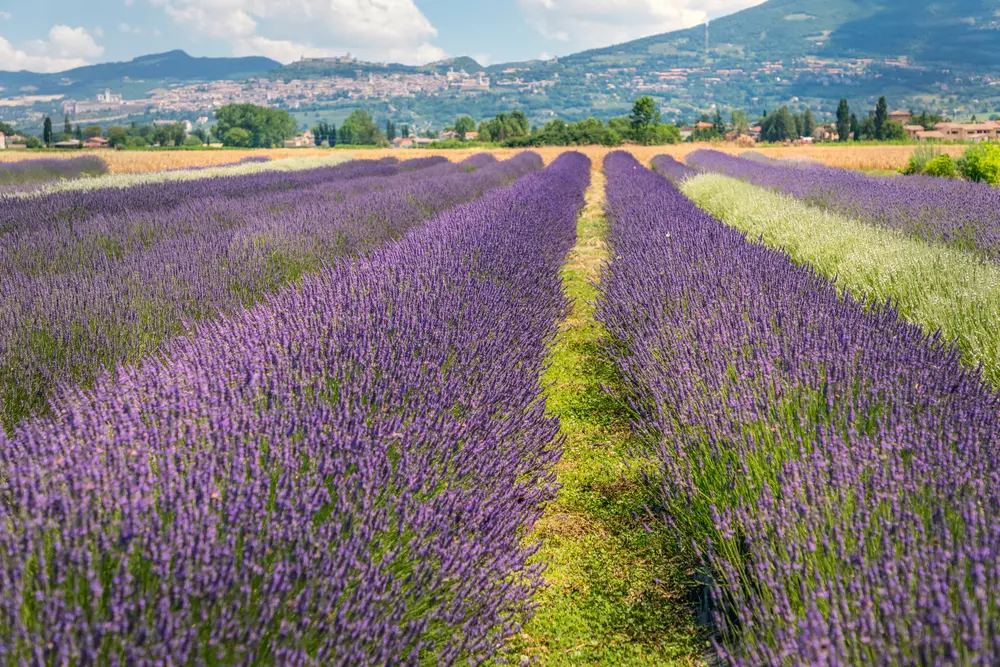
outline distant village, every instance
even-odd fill
[[[541,95],[560,84],[558,72],[542,79],[525,69],[510,67],[489,77],[485,72],[470,73],[453,69],[445,73],[398,73],[376,74],[357,69],[354,75],[296,79],[288,81],[258,78],[243,81],[223,80],[153,89],[145,99],[129,99],[108,89],[90,99],[63,99],[59,96],[20,96],[0,98],[0,107],[30,107],[39,102],[61,103],[61,112],[75,123],[113,123],[139,116],[165,116],[153,123],[175,123],[182,116],[187,130],[209,124],[214,111],[232,103],[249,103],[292,110],[314,109],[345,100],[381,100],[391,104],[391,100],[425,96],[497,94]],[[869,76],[873,64],[908,69],[918,69],[904,58],[877,62],[870,59],[834,60],[807,58],[788,64],[781,61],[765,62],[748,69],[732,68],[684,67],[639,74],[636,67],[610,67],[585,74],[586,90],[625,101],[646,94],[664,99],[660,112],[672,118],[691,112],[676,107],[677,101],[696,92],[703,98],[711,99],[711,90],[734,81],[789,82],[805,75],[825,85]],[[973,124],[943,123],[931,130],[907,123],[909,115],[899,111],[892,119],[901,121],[911,139],[955,141],[999,139],[1000,124],[992,122]],[[303,63],[350,65],[357,62],[350,54],[335,58],[303,59]],[[819,125],[816,135],[805,140],[830,140],[830,126]],[[983,74],[981,83],[1000,86],[1000,81]],[[683,138],[700,127],[681,128]],[[40,121],[40,114],[29,113],[28,120]],[[298,143],[307,143],[304,135]]]

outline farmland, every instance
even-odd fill
[[[692,146],[516,150],[102,152],[102,166],[16,153],[0,201],[0,664],[409,665],[507,664],[634,665],[997,664],[1000,660],[1000,267],[1000,189],[985,184],[920,176],[872,176],[862,171],[903,168],[912,146],[766,148],[745,157],[734,147]]]

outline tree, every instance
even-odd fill
[[[837,119],[836,123],[839,141],[844,142],[848,141],[852,126],[852,120],[853,116],[850,113],[848,102],[846,99],[841,99],[837,111]]]
[[[878,101],[873,118],[875,134],[874,138],[881,140],[883,137],[883,128],[888,119],[888,108],[886,99],[883,95]]]
[[[380,145],[385,143],[385,137],[368,112],[364,110],[355,110],[343,123],[339,132],[339,143],[354,145]]]
[[[744,111],[733,111],[731,120],[734,132],[739,136],[747,134],[749,127],[748,114]]]
[[[725,134],[727,129],[722,117],[721,111],[717,108],[714,114],[712,121],[713,126],[713,130],[721,136]]]
[[[856,115],[852,113],[850,116],[850,128],[849,132],[853,137],[856,141],[861,139],[861,129],[859,121]]]
[[[915,125],[919,125],[923,126],[925,130],[931,130],[935,129],[936,125],[944,121],[943,116],[936,114],[931,114],[924,110],[919,114],[912,116],[910,122]]]
[[[329,147],[334,147],[337,142],[335,125],[324,121],[316,125],[312,130],[315,142],[317,146],[322,146],[325,142]]]
[[[107,136],[111,147],[117,148],[126,146],[129,138],[128,129],[122,126],[110,126],[107,131]]]
[[[402,138],[409,138],[410,136],[410,128],[408,124],[404,124],[401,128],[401,134]]]
[[[98,125],[92,125],[86,127],[83,132],[84,137],[87,139],[97,138],[102,137],[103,131],[102,127]]]
[[[73,131],[72,124],[68,115],[64,116],[64,128],[63,132],[68,135],[72,135]]]
[[[681,142],[681,137],[679,129],[675,126],[670,124],[657,124],[653,129],[651,139],[651,143],[655,145],[676,144]],[[616,144],[607,144],[611,146]]]
[[[249,131],[241,127],[233,127],[226,131],[222,138],[224,145],[236,147],[250,147],[252,143],[252,136]]]
[[[395,124],[390,119],[386,123],[386,132],[385,130],[387,140],[391,142],[397,137]]]
[[[877,140],[879,137],[879,131],[876,121],[875,114],[871,114],[860,123],[859,130],[860,138],[866,140]]]
[[[457,118],[454,131],[461,140],[464,140],[467,133],[474,132],[476,128],[475,122],[471,117],[465,116]]]
[[[246,131],[250,136],[250,147],[269,148],[296,134],[297,125],[287,110],[279,109],[272,109],[251,104],[230,104],[219,109],[216,113],[217,122],[216,135],[222,137],[224,145],[230,130],[238,128]],[[242,134],[238,133],[232,136],[242,138]]]
[[[907,134],[905,128],[899,121],[890,120],[885,123],[882,130],[883,134],[882,139],[886,141],[901,141],[907,139]]]
[[[196,138],[200,144],[204,145],[210,143],[210,137],[208,132],[203,128],[197,128],[192,131],[191,136]]]
[[[0,122],[0,134],[3,134],[7,136],[11,136],[17,134],[13,126],[9,124],[4,122]]]
[[[803,115],[803,132],[802,136],[811,137],[816,129],[816,121],[810,108],[807,108]]]
[[[788,141],[796,137],[797,131],[795,120],[788,107],[782,107],[780,110],[762,120],[761,125],[762,130],[761,133],[763,140],[770,142],[781,142]]]
[[[632,137],[637,143],[648,144],[653,126],[658,125],[661,118],[659,110],[656,107],[655,101],[650,96],[645,96],[637,99],[634,104],[629,118]]]

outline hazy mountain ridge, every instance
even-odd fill
[[[53,74],[42,74],[23,71],[17,72],[0,72],[0,86],[6,88],[4,95],[17,95],[23,87],[29,86],[38,89],[30,92],[40,94],[86,94],[105,87],[119,88],[124,80],[136,81],[145,80],[155,87],[156,82],[167,81],[181,82],[205,80],[240,79],[260,75],[281,67],[281,63],[264,57],[222,58],[192,57],[180,49],[164,53],[141,56],[130,61],[95,64]]]

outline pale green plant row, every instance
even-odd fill
[[[290,172],[336,165],[351,159],[343,155],[289,158],[260,163],[252,163],[191,170],[182,170],[127,174],[117,174],[91,178],[57,182],[35,189],[11,193],[10,197],[27,198],[62,192],[93,190],[105,188],[126,188],[138,185],[201,180],[209,178],[239,176],[267,172]]]
[[[713,216],[747,235],[750,240],[762,239],[766,245],[785,250],[795,262],[809,265],[855,297],[870,302],[894,301],[903,317],[932,333],[940,330],[946,340],[955,341],[970,366],[982,365],[985,378],[1000,387],[1000,267],[954,248],[926,243],[892,230],[872,226],[805,204],[798,200],[726,176],[707,174],[686,180],[681,187],[685,194]]]

